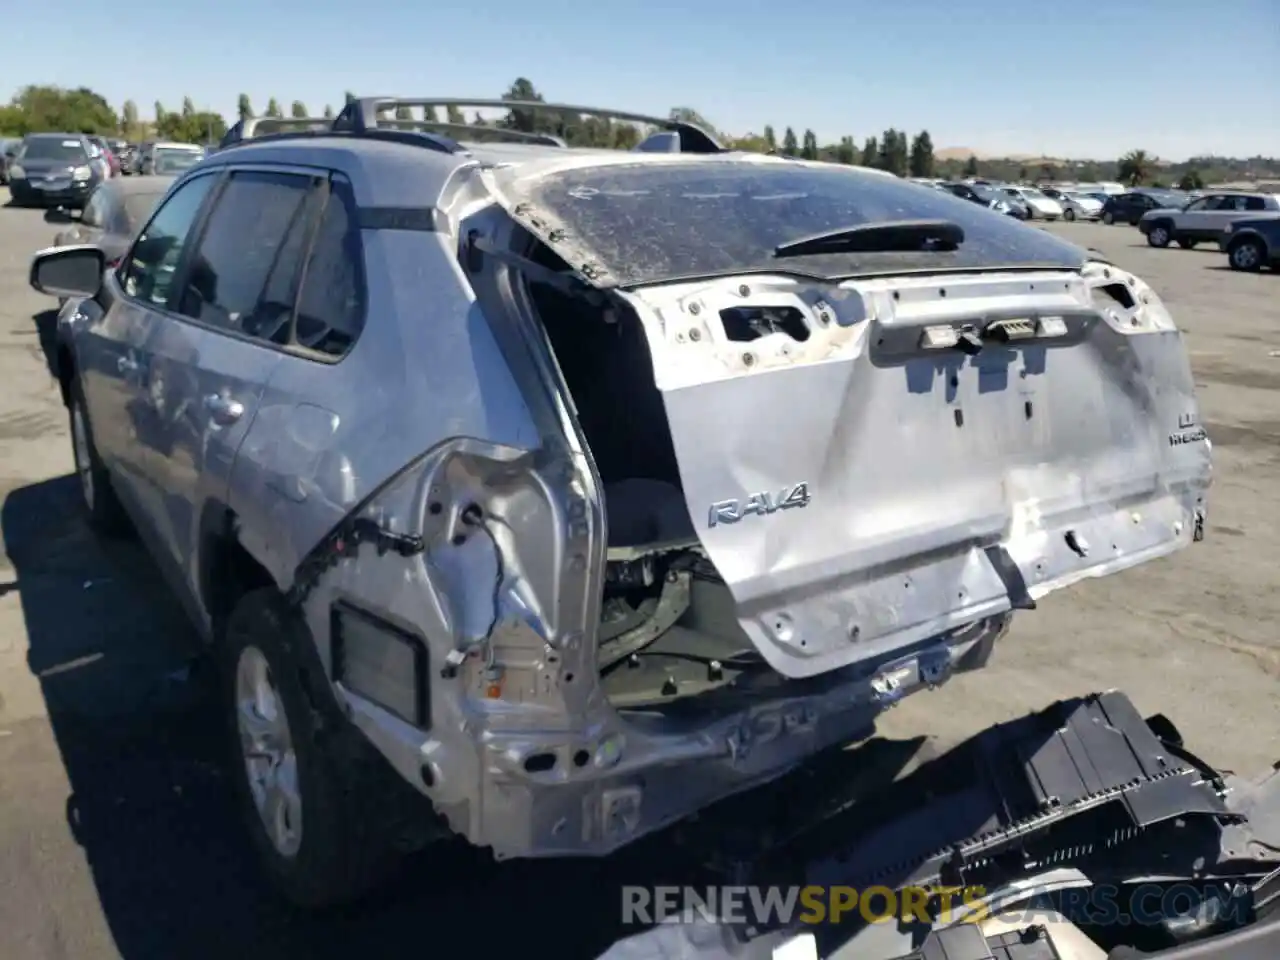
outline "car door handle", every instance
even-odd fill
[[[118,372],[122,375],[137,373],[140,369],[140,365],[132,359],[126,356],[120,356],[117,361],[117,366]]]
[[[204,404],[213,421],[221,425],[227,425],[235,422],[241,418],[245,411],[244,405],[238,401],[218,394],[212,394],[205,397]]]

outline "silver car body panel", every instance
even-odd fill
[[[637,155],[500,144],[448,155],[395,143],[318,140],[248,144],[213,154],[192,173],[243,165],[308,166],[347,178],[360,211],[412,213],[413,226],[369,216],[362,231],[368,326],[337,364],[275,350],[259,384],[235,384],[246,344],[191,326],[182,345],[190,398],[242,387],[253,393],[235,437],[215,451],[197,446],[213,429],[190,420],[174,448],[182,462],[156,466],[167,444],[127,453],[129,430],[115,426],[108,452],[137,473],[153,504],[130,498],[144,525],[182,535],[172,574],[207,637],[213,632],[203,551],[210,517],[232,516],[236,539],[284,591],[305,586],[298,600],[329,678],[334,605],[347,602],[420,639],[428,651],[429,722],[419,727],[338,681],[332,688],[366,738],[466,837],[503,857],[606,853],[727,795],[785,773],[818,750],[866,733],[886,705],[983,664],[1017,606],[1086,577],[1109,574],[1187,545],[1197,530],[1211,468],[1181,337],[1152,289],[1113,266],[821,281],[777,274],[648,285],[609,294],[641,323],[674,441],[696,548],[712,560],[724,584],[672,583],[693,605],[672,630],[699,631],[697,609],[721,606],[773,669],[749,700],[692,725],[611,704],[596,668],[608,526],[601,480],[518,268],[496,257],[469,273],[459,255],[471,231],[512,250],[535,211],[520,212],[514,181],[569,168],[637,162]],[[992,320],[1063,321],[1038,340],[985,347],[974,357],[919,347],[926,329]],[[813,330],[803,344],[778,335],[732,344],[713,320],[750,284],[752,303],[796,308]],[[303,585],[300,572],[355,514],[423,541],[423,552],[407,556],[365,548],[331,561]],[[70,339],[106,354],[131,349],[127,309],[65,325]],[[788,159],[722,154],[700,162],[787,167]],[[219,469],[193,477],[200,449]],[[645,163],[689,163],[688,156],[655,153]],[[181,322],[151,309],[151,324]]]

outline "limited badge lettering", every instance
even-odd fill
[[[1196,417],[1191,413],[1185,413],[1179,416],[1177,430],[1169,435],[1168,439],[1170,447],[1201,442],[1207,440],[1207,433],[1197,422]]]
[[[807,481],[784,487],[776,493],[765,491],[754,493],[744,498],[719,501],[712,505],[709,512],[709,526],[713,527],[723,523],[735,523],[750,515],[765,516],[780,510],[806,506],[809,502],[810,496]]]

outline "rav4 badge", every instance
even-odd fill
[[[780,510],[806,506],[809,502],[810,496],[807,482],[802,482],[784,487],[776,493],[765,491],[754,493],[745,498],[724,500],[712,504],[709,513],[709,526],[713,527],[723,523],[735,523],[749,515],[768,515]]]

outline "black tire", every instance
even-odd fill
[[[1244,272],[1259,272],[1266,261],[1266,252],[1261,242],[1252,238],[1244,238],[1231,244],[1228,250],[1228,261],[1232,269]]]
[[[229,616],[218,652],[220,663],[220,708],[224,714],[231,753],[231,775],[238,805],[259,860],[270,881],[286,900],[306,909],[319,909],[357,901],[377,888],[395,872],[405,850],[424,843],[404,839],[407,832],[431,820],[433,815],[425,799],[405,783],[340,710],[321,666],[309,629],[274,588],[259,588],[242,595]],[[251,647],[261,654],[287,721],[294,758],[301,825],[296,850],[286,856],[272,841],[256,804],[240,735],[236,678],[241,659]],[[432,823],[429,832],[438,836],[440,828]]]
[[[1072,208],[1065,208],[1063,214],[1063,220],[1069,222],[1073,222],[1076,218],[1076,214]]]
[[[1188,238],[1178,238],[1176,242],[1183,249],[1190,250],[1195,248],[1198,241]]]
[[[1158,221],[1151,224],[1147,232],[1147,240],[1149,245],[1156,248],[1167,248],[1172,239],[1173,233],[1171,224],[1166,221]]]
[[[76,475],[88,523],[97,533],[110,538],[126,537],[132,533],[133,527],[113,488],[111,478],[97,451],[79,378],[72,374],[68,394],[68,413]]]
[[[1106,210],[1101,217],[1102,223],[1109,226],[1114,224],[1114,216],[1112,212]]]

